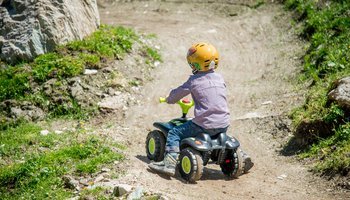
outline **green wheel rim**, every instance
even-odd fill
[[[148,147],[149,153],[153,155],[155,152],[155,142],[154,138],[151,138],[148,143]]]
[[[191,170],[191,162],[189,158],[190,157],[184,156],[182,159],[181,164],[183,171],[187,174],[189,174]]]

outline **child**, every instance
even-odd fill
[[[211,135],[215,135],[219,133],[226,132],[229,125],[230,116],[226,96],[226,86],[223,77],[213,71],[218,67],[219,57],[218,52],[215,47],[210,44],[203,42],[192,45],[187,54],[187,60],[192,70],[193,75],[182,85],[177,88],[172,90],[166,100],[168,104],[173,104],[189,94],[191,94],[195,104],[194,119],[176,127],[169,131],[166,143],[166,154],[163,161],[152,163],[148,166],[154,170],[174,176],[179,152],[179,143],[183,138],[194,137],[198,134],[204,132]],[[247,159],[251,160],[247,155]]]

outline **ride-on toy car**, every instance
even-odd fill
[[[177,167],[182,178],[190,182],[194,182],[200,179],[202,175],[204,166],[208,164],[210,160],[219,165],[220,165],[222,172],[227,176],[236,178],[244,172],[243,151],[239,149],[240,144],[238,140],[233,137],[228,136],[226,133],[221,133],[211,136],[205,133],[202,133],[195,137],[186,138],[180,141],[180,152]],[[173,119],[168,122],[156,122],[152,125],[158,129],[149,132],[146,141],[146,147],[147,157],[151,160],[158,162],[164,160],[165,147],[166,139],[169,131],[174,127],[184,123],[191,119],[186,117],[189,110],[194,104],[194,102],[186,99],[183,99],[176,103],[179,104],[182,110],[182,117]],[[160,102],[166,102],[165,98],[160,98]]]

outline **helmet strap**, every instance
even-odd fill
[[[194,74],[197,74],[198,72],[198,70],[196,69],[192,69],[192,73]]]

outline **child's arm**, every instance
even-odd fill
[[[173,104],[177,102],[181,99],[189,94],[190,94],[190,81],[188,80],[182,85],[177,88],[172,90],[166,100],[167,103],[172,104]]]

